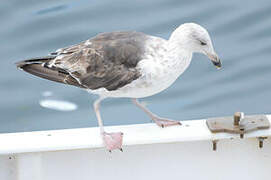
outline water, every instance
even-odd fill
[[[223,65],[222,70],[217,70],[204,55],[195,55],[190,67],[177,81],[174,85],[158,95],[143,99],[150,109],[162,116],[178,120],[197,119],[209,117],[230,115],[237,111],[243,111],[247,114],[264,113],[271,113],[271,5],[268,0],[248,1],[238,1],[233,0],[221,1],[212,0],[206,1],[174,0],[124,1],[126,0],[104,1],[100,0],[92,1],[83,0],[79,1],[64,0],[54,1],[12,0],[1,2],[0,8],[0,52],[1,56],[0,77],[0,132],[14,132],[97,126],[95,115],[92,109],[92,104],[96,97],[89,95],[84,91],[77,88],[47,81],[30,75],[16,69],[14,63],[19,60],[32,57],[45,55],[59,48],[83,41],[101,32],[119,30],[135,30],[162,37],[167,39],[173,30],[179,25],[185,22],[197,22],[208,29],[213,40],[216,51],[220,55]],[[113,125],[143,123],[147,123],[151,120],[140,110],[132,104],[129,99],[108,99],[103,102],[101,110],[105,125]],[[58,99],[74,103],[79,107],[73,111],[59,111],[40,107],[39,102],[44,99],[43,92],[51,92]]]

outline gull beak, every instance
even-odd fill
[[[221,66],[221,62],[217,54],[216,53],[210,54],[212,53],[207,53],[207,55],[212,62],[218,70],[219,69],[220,69],[222,65]]]

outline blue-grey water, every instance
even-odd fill
[[[242,111],[247,114],[264,113],[271,113],[271,4],[269,0],[245,1],[228,0],[223,1],[211,0],[206,1],[198,0],[136,0],[132,1],[122,0],[75,0],[42,1],[30,0],[7,0],[0,3],[0,63],[0,133],[13,132],[97,126],[95,115],[92,109],[92,104],[96,97],[91,95],[80,89],[74,87],[56,83],[41,79],[16,69],[14,63],[19,60],[48,54],[59,48],[74,44],[87,39],[101,32],[121,30],[135,30],[164,38],[168,38],[173,30],[179,25],[185,22],[196,22],[207,28],[212,38],[216,51],[220,55],[223,65],[222,70],[217,70],[204,55],[195,55],[189,68],[171,87],[161,93],[154,96],[142,99],[152,111],[162,116],[178,120],[195,119],[218,116],[230,115],[237,111]],[[105,125],[113,125],[143,123],[149,123],[150,119],[127,99],[108,99],[103,102],[101,110]],[[53,93],[54,98],[73,102],[78,106],[77,110],[64,112],[45,108],[39,105],[39,101],[45,98],[42,94],[48,91]]]

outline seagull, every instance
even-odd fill
[[[213,47],[211,39],[206,29],[195,23],[184,23],[174,30],[168,40],[161,38],[134,31],[111,32],[101,33],[92,38],[78,44],[59,49],[47,56],[29,59],[22,61],[16,63],[17,67],[29,73],[42,78],[57,82],[75,86],[86,90],[90,93],[99,95],[99,98],[95,101],[93,105],[99,125],[101,137],[106,148],[110,152],[115,149],[122,150],[123,132],[105,132],[99,108],[102,100],[109,97],[118,98],[131,98],[132,102],[146,113],[158,126],[163,127],[181,125],[181,122],[161,117],[153,113],[137,100],[142,98],[154,95],[166,89],[173,84],[176,80],[188,67],[191,61],[193,53],[202,53],[206,55],[218,69],[221,67],[221,62]]]

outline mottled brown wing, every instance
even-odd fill
[[[90,89],[106,88],[108,90],[115,90],[126,85],[141,76],[136,67],[137,63],[141,60],[144,53],[144,44],[147,38],[146,34],[135,32],[113,32],[111,33],[103,33],[87,41],[71,47],[61,49],[57,52],[58,56],[53,62],[53,66],[63,69],[68,72],[83,86]]]

